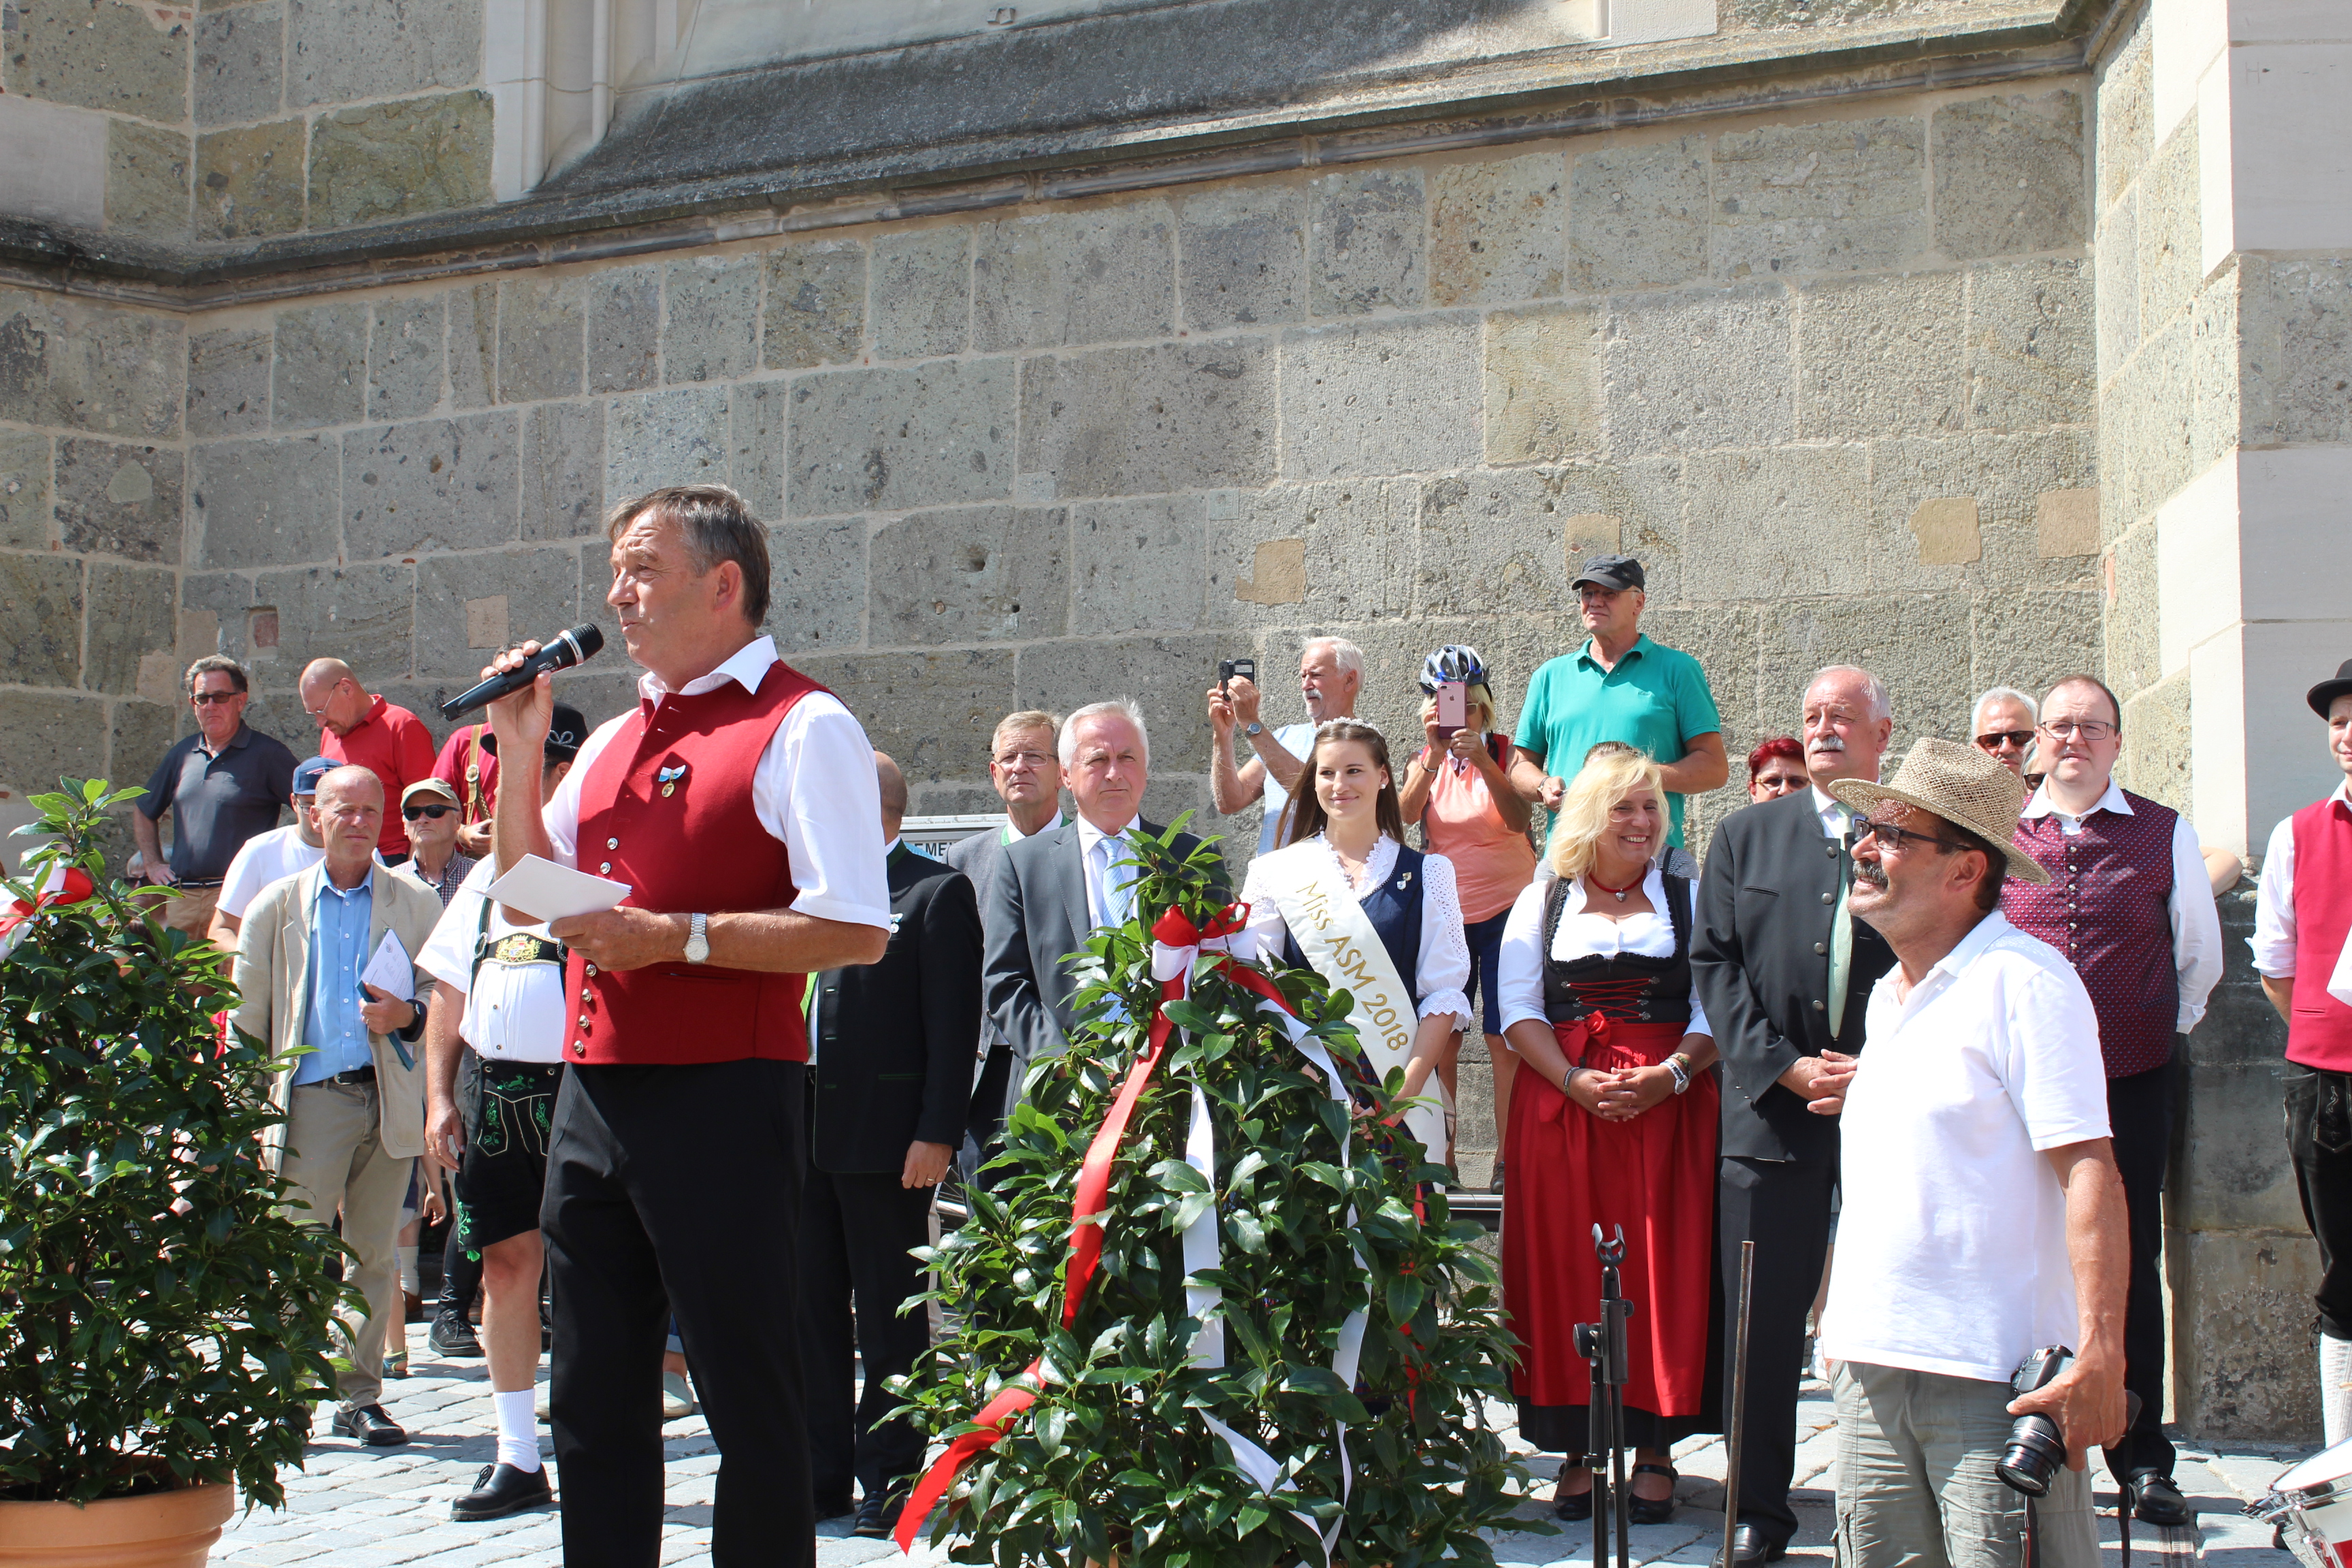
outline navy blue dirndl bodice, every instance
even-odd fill
[[[1400,977],[1404,980],[1417,1007],[1423,997],[1418,969],[1423,908],[1423,854],[1401,846],[1395,866],[1386,881],[1360,900],[1360,906],[1380,937]],[[1284,961],[1293,967],[1309,967],[1295,936],[1286,932]]]

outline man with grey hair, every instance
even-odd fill
[[[1261,855],[1278,846],[1289,795],[1298,778],[1318,726],[1328,721],[1353,717],[1363,679],[1363,655],[1356,645],[1334,636],[1311,637],[1301,650],[1298,680],[1309,719],[1269,731],[1259,720],[1261,694],[1252,680],[1236,676],[1228,688],[1212,687],[1207,693],[1208,711],[1214,733],[1212,763],[1212,803],[1221,815],[1235,815],[1258,801],[1264,812],[1256,850]],[[1255,754],[1237,768],[1233,742],[1236,729]]]
[[[2012,772],[2023,777],[2039,718],[2039,706],[2032,696],[2012,687],[1997,685],[1979,694],[1972,707],[1968,737],[1978,748],[1999,760]]]
[[[1839,1128],[1833,1110],[1863,1047],[1869,988],[1894,965],[1894,951],[1875,930],[1853,920],[1844,902],[1853,879],[1850,811],[1826,792],[1839,779],[1875,782],[1891,734],[1891,703],[1883,681],[1858,667],[1834,665],[1815,674],[1803,697],[1801,735],[1811,787],[1736,811],[1717,827],[1706,862],[1691,946],[1692,974],[1723,1059],[1718,1232],[1728,1279],[1738,1279],[1741,1242],[1757,1242],[1749,1373],[1732,1568],[1783,1556],[1798,1521],[1790,1502],[1807,1310],[1823,1273],[1838,1169]]]
[[[1030,1063],[1061,1054],[1077,1025],[1074,1005],[1078,984],[1065,967],[1097,929],[1152,914],[1136,908],[1137,867],[1129,845],[1137,836],[1158,837],[1163,830],[1139,815],[1148,782],[1149,740],[1140,710],[1123,699],[1082,706],[1063,721],[1057,742],[1062,780],[1077,806],[1074,821],[1007,847],[982,913],[987,943],[983,972],[987,1012],[1010,1043],[1013,1057],[1005,1110],[1018,1103]],[[1178,857],[1189,857],[1200,841],[1179,833],[1172,843]]]
[[[133,836],[142,857],[146,882],[179,892],[158,910],[164,924],[202,939],[209,930],[228,868],[246,842],[275,827],[279,809],[289,805],[296,758],[283,743],[246,725],[243,716],[249,699],[247,674],[236,660],[216,655],[197,658],[186,671],[185,685],[197,729],[170,748],[152,773],[131,817]],[[167,865],[157,822],[167,810],[174,815],[174,837]]]

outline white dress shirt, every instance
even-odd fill
[[[1082,868],[1091,929],[1100,929],[1108,920],[1102,905],[1102,891],[1096,867],[1097,847],[1107,839],[1127,840],[1140,822],[1139,814],[1113,833],[1105,833],[1082,815],[1077,817]],[[1131,878],[1138,874],[1131,863],[1121,858],[1129,852],[1121,847],[1112,849],[1111,871],[1114,877]]]
[[[1829,796],[1817,784],[1810,787],[1815,811],[1826,838],[1841,842],[1844,839],[1854,814],[1851,808]]]
[[[1471,969],[1454,866],[1444,855],[1425,853],[1421,881],[1423,903],[1415,974],[1402,977],[1421,996],[1416,1010],[1421,1018],[1450,1015],[1459,1028],[1467,1028],[1471,1011],[1466,993]],[[1251,910],[1246,930],[1258,955],[1279,958],[1289,934],[1278,905],[1259,879],[1261,860],[1251,861],[1240,899]],[[1276,854],[1314,849],[1326,856],[1359,901],[1387,883],[1394,874],[1400,846],[1384,834],[1374,843],[1360,887],[1350,881],[1327,836],[1321,833]]]
[[[887,879],[878,844],[879,795],[871,743],[855,717],[830,693],[812,692],[794,704],[772,738],[754,772],[752,802],[761,827],[788,847],[796,894],[790,909],[811,917],[888,929]],[[583,784],[602,752],[629,716],[624,713],[598,727],[581,749],[574,765],[543,809],[543,819],[557,862],[574,868]],[[772,638],[761,635],[712,671],[684,685],[678,695],[702,695],[734,679],[754,693],[778,658]],[[638,681],[640,695],[657,705],[670,691],[658,676],[647,671]]]
[[[2218,910],[2195,830],[2185,816],[2176,814],[2171,837],[2174,886],[2167,902],[2178,988],[2177,1031],[2187,1034],[2204,1016],[2208,997],[2223,973],[2222,940]],[[2071,816],[2050,802],[2046,779],[2035,791],[2020,816],[2022,821],[2055,815],[2066,837],[2080,835],[2084,816]],[[2112,781],[2092,810],[2134,816],[2124,791]]]
[[[2293,891],[2294,856],[2293,814],[2277,822],[2270,837],[2259,877],[2253,931],[2249,942],[2256,972],[2273,979],[2286,979],[2295,975],[2297,934]],[[2325,798],[2352,805],[2352,780]]]
[[[1621,920],[1586,912],[1589,892],[1580,878],[1564,892],[1561,917],[1549,956],[1560,963],[1593,954],[1612,957],[1630,952],[1654,958],[1671,958],[1675,951],[1675,936],[1661,870],[1654,864],[1645,871],[1643,889],[1654,910]],[[1550,884],[1538,882],[1523,890],[1514,903],[1501,939],[1496,995],[1505,1030],[1517,1021],[1531,1020],[1551,1027],[1545,1005],[1540,950],[1545,903]],[[1690,1019],[1685,1033],[1713,1037],[1697,989],[1694,985],[1689,997]]]
[[[2002,1384],[2033,1347],[2082,1342],[2068,1243],[2065,1194],[2045,1152],[2108,1135],[2107,1086],[2091,997],[2065,957],[1992,911],[1981,920],[1905,994],[1899,966],[1879,979],[1868,1001],[1867,1037],[1840,1118],[1841,1167],[1856,1180],[1846,1181],[1821,1351],[1825,1358]]]
[[[456,892],[418,957],[417,966],[467,997],[460,1036],[484,1059],[550,1064],[562,1062],[566,1029],[565,973],[560,963],[505,964],[484,961],[476,984],[474,956],[489,885],[497,877],[494,857],[478,862]],[[545,923],[512,923],[492,904],[488,930],[491,942],[517,933],[547,938]]]

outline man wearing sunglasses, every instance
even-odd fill
[[[435,891],[446,910],[478,859],[458,851],[457,839],[463,811],[454,790],[437,776],[412,783],[403,793],[401,813],[411,847],[411,858],[397,868]]]
[[[2175,1454],[2162,1429],[2165,1332],[2160,1276],[2161,1194],[2171,1144],[2175,1041],[2198,1023],[2222,969],[2220,923],[2196,833],[2185,816],[2116,785],[2111,774],[2121,750],[2119,705],[2105,684],[2086,674],[2058,680],[2040,703],[2037,752],[2047,772],[2025,806],[2012,841],[2049,875],[2047,885],[2008,884],[2001,903],[2010,921],[2063,953],[2083,979],[2096,1011],[2115,1158],[2121,1173],[2129,1216],[2130,1273],[2125,1330],[2126,1383],[2143,1401],[2139,1416],[2121,1443],[2105,1449],[2106,1466],[2143,1521],[2169,1528],[2189,1524],[2192,1512],[2172,1479]]]
[[[1980,695],[1974,705],[1969,731],[1977,747],[2019,775],[2024,776],[2038,720],[2038,706],[2028,693],[2005,686],[1995,686]],[[2040,773],[2026,779],[2029,788],[2039,783]]]
[[[208,931],[230,862],[247,841],[275,827],[280,808],[289,805],[296,759],[283,743],[244,724],[248,696],[247,673],[236,660],[210,655],[191,665],[184,680],[196,725],[195,732],[175,742],[156,767],[131,818],[134,839],[142,852],[147,882],[179,892],[163,902],[159,913],[166,925],[201,938]],[[174,816],[174,838],[167,862],[157,823],[167,810]]]
[[[2057,1425],[2069,1457],[2039,1502],[2035,1561],[2048,1568],[2095,1568],[2101,1559],[2084,1459],[2091,1447],[2125,1432],[2126,1201],[2109,1142],[2096,1012],[2082,979],[2051,946],[2017,930],[2000,912],[2004,883],[2049,884],[2050,873],[2009,839],[2025,802],[2023,782],[1980,750],[1932,737],[1918,740],[1887,784],[1839,779],[1828,793],[1856,812],[1851,914],[1884,936],[1897,962],[1867,997],[1868,1041],[1845,1089],[1840,1124],[1842,1169],[1867,1176],[1847,1184],[1821,1350],[1832,1364],[1839,1431],[1837,1524],[1841,1568],[1894,1568],[1927,1560],[1972,1568],[2020,1560],[2026,1501],[1993,1468],[2018,1415],[2043,1413]],[[2057,1344],[2074,1347],[2073,1364],[2028,1394],[2014,1395],[2011,1380],[2030,1353]]]

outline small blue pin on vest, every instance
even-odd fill
[[[663,796],[667,797],[673,795],[678,784],[684,780],[688,771],[688,764],[680,763],[657,770],[655,781],[661,786],[660,792]]]

